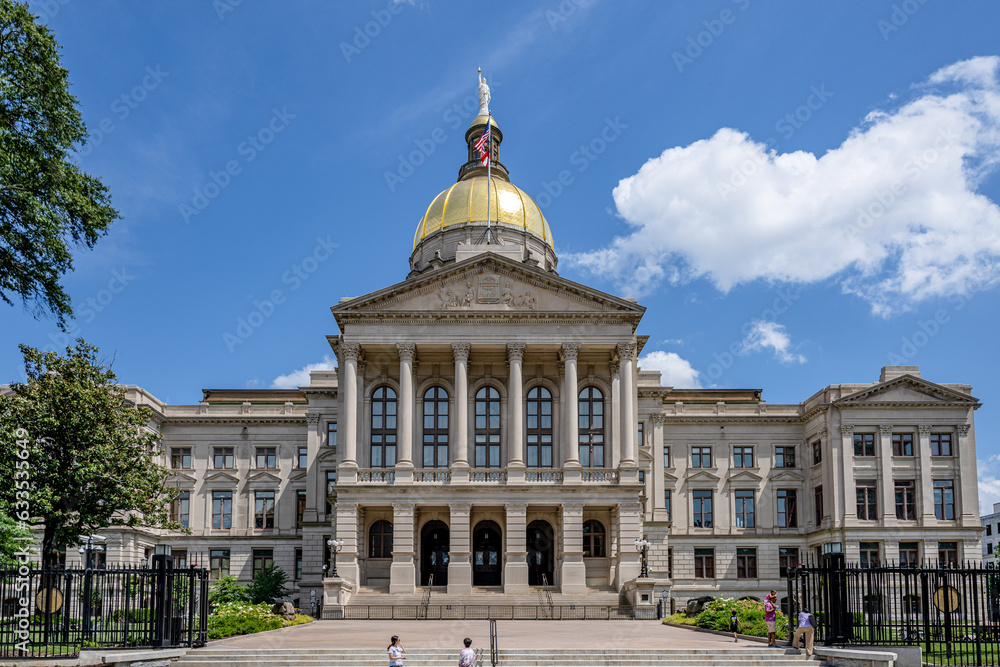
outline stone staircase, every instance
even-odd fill
[[[445,586],[435,586],[431,591],[429,605],[498,605],[521,606],[547,606],[547,599],[541,587],[532,587],[528,593],[516,595],[504,593],[501,587],[474,587],[471,595],[448,595]],[[364,605],[418,606],[424,604],[427,587],[417,587],[413,595],[389,595],[388,587],[377,587],[361,586],[349,601],[347,606]],[[565,594],[550,589],[553,605],[619,606],[619,593],[612,587],[589,587],[585,593],[573,595]]]
[[[502,649],[499,653],[499,666],[504,667],[654,667],[769,667],[804,663],[804,655],[799,651],[783,648],[771,649],[760,648],[619,649]],[[387,664],[386,651],[377,649],[243,649],[216,646],[192,650],[172,665],[179,667],[383,667]],[[415,667],[454,667],[457,663],[458,649],[407,649],[405,664]],[[490,656],[488,648],[479,650],[479,667],[490,667]],[[826,661],[813,657],[808,664],[825,667]]]

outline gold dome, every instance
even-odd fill
[[[414,249],[427,237],[447,227],[475,222],[486,223],[487,193],[487,176],[476,176],[456,183],[438,195],[431,203],[416,230],[413,245]],[[550,228],[535,201],[523,191],[502,178],[492,177],[492,192],[490,196],[490,221],[521,228],[542,239],[549,247],[554,247]]]

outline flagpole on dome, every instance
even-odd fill
[[[487,207],[487,245],[491,244],[491,198],[492,182],[491,178],[492,150],[492,141],[490,123],[491,125],[491,112],[489,112],[487,122],[486,132],[489,137],[486,148],[487,152],[487,190],[488,194]]]

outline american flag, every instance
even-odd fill
[[[476,143],[474,144],[479,153],[481,162],[485,166],[489,166],[490,158],[490,152],[488,148],[491,141],[491,130],[488,122],[486,129]]]

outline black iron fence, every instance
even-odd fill
[[[140,648],[203,645],[207,637],[208,597],[208,570],[198,568],[174,569],[170,557],[154,556],[153,567],[120,566],[96,569],[23,569],[0,570],[0,657],[14,658],[58,656],[70,657],[86,647],[133,647]]]
[[[955,665],[1000,665],[1000,568],[969,563],[944,567],[846,564],[841,554],[828,554],[819,565],[810,564],[789,571],[788,592],[790,632],[799,611],[811,611],[816,619],[816,642],[828,645],[854,645],[877,646],[916,645],[922,648],[924,663]]]
[[[656,607],[634,609],[629,606],[567,605],[504,605],[439,604],[435,605],[348,605],[342,608],[323,608],[322,619],[357,620],[557,620],[658,620]]]

